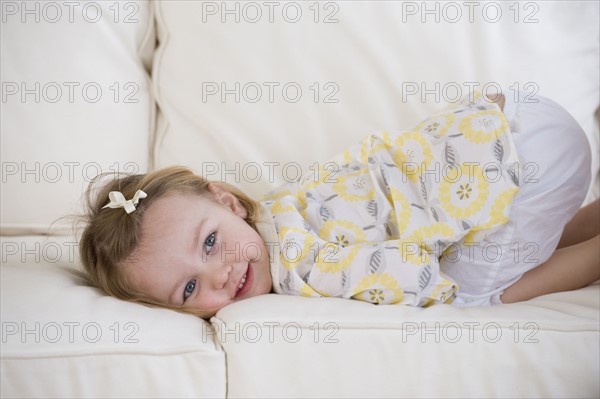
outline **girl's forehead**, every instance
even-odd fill
[[[172,192],[162,196],[155,201],[155,204],[159,204],[182,203],[188,203],[209,204],[214,202],[208,197],[209,193],[200,195],[200,194],[180,192]]]
[[[189,216],[200,213],[206,213],[213,209],[215,205],[214,202],[202,195],[184,194],[175,193],[173,194],[166,195],[158,199],[149,206],[144,215],[144,220],[149,219],[161,220],[162,219],[168,219],[167,215],[172,215]]]

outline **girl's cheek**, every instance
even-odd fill
[[[247,248],[244,249],[244,253],[245,257],[249,260],[256,260],[260,259],[264,256],[262,248],[261,243],[256,240],[250,240],[247,245]]]
[[[215,295],[210,295],[200,299],[198,306],[202,309],[219,309],[229,304],[230,300],[229,298],[219,296]]]

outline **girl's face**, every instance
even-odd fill
[[[229,304],[258,295],[270,293],[272,286],[269,265],[269,256],[263,239],[244,219],[248,213],[235,196],[219,185],[210,182],[209,187],[215,201],[203,196],[178,194],[168,195],[159,199],[146,209],[142,223],[142,228],[139,248],[124,262],[126,276],[134,286],[161,303],[214,312]]]

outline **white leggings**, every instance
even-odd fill
[[[460,260],[451,262],[443,257],[440,262],[440,269],[459,284],[459,293],[452,305],[458,306],[483,306],[501,303],[499,298],[505,289],[515,283],[526,272],[545,262],[555,251],[565,225],[580,208],[586,196],[591,179],[591,149],[584,131],[569,113],[556,102],[538,95],[533,96],[525,92],[505,91],[504,113],[508,119],[519,157],[521,182],[510,211],[508,223],[488,236],[485,241],[474,247],[459,246]],[[455,252],[449,259],[458,259]]]

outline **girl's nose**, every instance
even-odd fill
[[[227,284],[231,276],[231,273],[233,269],[232,265],[226,264],[222,264],[215,266],[212,272],[211,280],[213,283],[215,289],[223,289]]]

